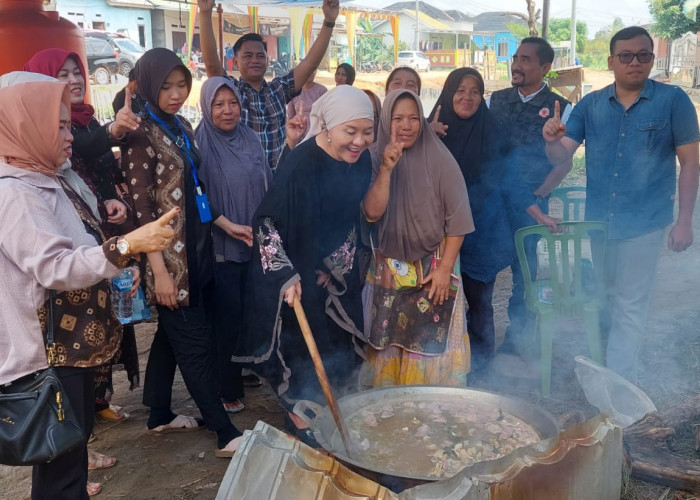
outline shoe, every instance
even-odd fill
[[[89,496],[94,496],[100,493],[102,487],[101,483],[91,482],[87,482],[86,488]]]
[[[234,400],[236,401],[230,402],[223,402],[223,406],[226,412],[230,414],[234,414],[242,411],[245,409],[245,405],[238,399]]]
[[[245,387],[260,387],[262,384],[262,382],[258,376],[252,373],[251,374],[243,375],[242,379]]]
[[[219,449],[215,449],[214,453],[216,457],[223,458],[231,458],[236,452],[242,440],[242,436],[238,436],[240,437],[235,438],[228,443],[225,448]]]
[[[145,432],[150,435],[157,435],[171,433],[177,433],[197,431],[205,428],[205,422],[203,419],[181,415],[177,415],[170,423],[163,425],[157,426],[153,428],[150,428]]]
[[[99,453],[88,448],[88,470],[104,469],[116,465],[117,459],[114,457],[112,457]]]
[[[128,419],[130,415],[126,412],[120,407],[115,405],[110,405],[108,408],[101,410],[96,413],[97,417],[103,420],[117,422],[124,421]]]

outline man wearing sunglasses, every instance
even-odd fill
[[[678,216],[666,238],[669,249],[678,252],[686,249],[693,243],[692,218],[698,187],[698,143],[700,136],[695,108],[682,89],[648,79],[654,63],[653,42],[648,32],[640,27],[628,27],[615,34],[611,40],[608,64],[615,77],[614,84],[585,96],[575,107],[566,124],[562,124],[557,112],[543,127],[547,154],[554,162],[570,157],[585,139],[587,184],[586,219],[608,222],[608,236],[606,241],[592,239],[593,258],[607,286],[606,312],[601,319],[603,338],[607,338],[607,366],[633,382],[637,382],[637,360],[642,344],[655,270],[667,227],[674,222],[673,212],[676,189],[676,157],[681,165],[678,183]]]

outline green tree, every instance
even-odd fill
[[[691,32],[695,33],[700,31],[700,21],[694,21],[686,16],[682,10],[686,0],[648,0],[650,11],[653,17],[652,32],[657,35],[672,40],[679,38],[687,32]]]
[[[549,22],[549,27],[548,40],[551,42],[557,42],[571,40],[571,23],[570,19],[551,18]],[[576,26],[576,32],[577,36],[576,43],[576,50],[578,54],[585,52],[585,48],[587,40],[588,30],[587,24],[583,21],[577,21]]]
[[[579,60],[584,66],[599,70],[603,70],[607,69],[607,59],[610,54],[609,47],[610,40],[615,33],[625,26],[620,18],[615,18],[612,24],[605,27],[597,32],[594,38],[587,42],[586,49],[583,53],[579,55]]]
[[[518,24],[518,23],[513,22],[507,24],[507,28],[510,33],[519,41],[525,38],[530,36],[529,32],[529,28],[525,25]]]

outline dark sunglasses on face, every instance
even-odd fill
[[[636,57],[640,64],[646,64],[650,62],[654,58],[654,54],[650,52],[633,53],[627,52],[623,52],[615,55],[619,60],[623,64],[628,64],[632,62],[635,57]]]

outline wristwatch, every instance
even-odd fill
[[[123,236],[118,238],[116,245],[116,247],[121,256],[129,256],[130,254],[130,246],[128,241],[127,241]]]
[[[331,28],[334,28],[335,24],[335,22],[333,21],[324,20],[323,25],[323,26]]]

